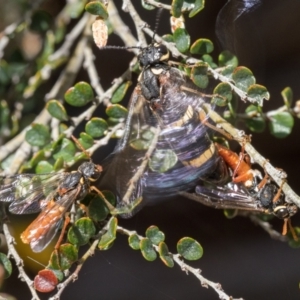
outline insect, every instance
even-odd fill
[[[21,239],[25,244],[29,244],[31,248],[34,252],[40,252],[52,241],[63,221],[65,213],[68,211],[72,204],[84,198],[91,191],[91,183],[95,181],[99,178],[102,171],[102,167],[91,162],[84,162],[79,166],[77,171],[57,173],[52,173],[39,175],[33,174],[23,174],[7,177],[3,177],[4,184],[0,186],[0,201],[5,202],[10,202],[9,211],[15,214],[29,214],[41,211],[37,217],[27,228],[21,235]]]
[[[151,203],[170,197],[179,193],[207,205],[217,208],[233,208],[258,212],[272,213],[281,218],[290,218],[297,210],[295,206],[286,203],[283,196],[274,184],[268,183],[262,189],[258,190],[250,167],[244,166],[239,172],[238,177],[242,175],[242,179],[231,182],[230,175],[233,166],[238,161],[233,161],[233,165],[226,161],[210,138],[208,128],[205,124],[208,118],[203,109],[204,99],[197,94],[198,89],[192,82],[177,69],[168,64],[169,53],[165,45],[152,43],[147,48],[142,48],[138,58],[142,71],[140,75],[138,84],[133,93],[129,105],[129,113],[125,126],[125,134],[118,144],[113,154],[112,159],[99,185],[112,190],[116,193],[118,207],[128,206],[142,198],[142,204]],[[140,205],[130,213],[123,214],[123,217],[130,217],[143,205]],[[253,183],[248,186],[244,184],[244,178]],[[278,192],[279,196],[276,202],[272,200]],[[187,191],[195,191],[195,193],[187,193]]]

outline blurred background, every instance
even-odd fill
[[[142,236],[149,225],[157,225],[166,235],[166,242],[171,252],[176,252],[176,243],[181,237],[190,236],[199,241],[204,249],[204,257],[190,265],[201,269],[204,277],[215,282],[220,282],[226,293],[236,298],[241,297],[248,300],[273,299],[299,299],[300,262],[299,257],[299,250],[290,248],[288,244],[273,240],[260,228],[251,223],[249,219],[238,217],[230,220],[226,219],[222,211],[211,209],[183,198],[172,200],[159,205],[145,208],[132,218],[127,220],[119,220],[121,225],[128,229],[135,230]],[[300,45],[299,22],[300,2],[296,0],[246,1],[249,6],[243,6],[243,1],[206,1],[204,10],[191,20],[186,17],[186,27],[193,41],[200,37],[211,39],[215,46],[214,57],[218,55],[222,49],[229,49],[238,56],[240,65],[250,67],[257,79],[257,83],[267,86],[272,99],[264,105],[265,112],[284,105],[280,92],[288,85],[294,90],[294,100],[300,99]],[[144,260],[140,254],[129,247],[126,237],[119,236],[110,251],[99,251],[87,261],[79,275],[79,279],[68,287],[63,294],[62,299],[142,299],[146,300],[159,299],[218,299],[217,293],[210,289],[202,288],[196,278],[183,272],[176,266],[172,269],[168,269],[158,260],[151,263]],[[252,141],[255,148],[275,166],[286,171],[288,175],[288,182],[299,195],[300,187],[298,181],[300,169],[299,161],[300,145],[299,141],[300,121],[296,119],[292,134],[284,139],[278,139],[272,136],[268,130],[260,134],[253,134]],[[113,79],[125,71],[132,56],[128,52],[100,51],[94,47],[101,83],[105,89],[109,87]],[[9,24],[20,17],[20,7],[23,1],[0,1],[0,32]],[[3,285],[2,290],[20,299],[31,299],[26,285],[17,278],[18,272],[15,266],[13,274]],[[13,47],[21,47],[29,59],[34,60],[42,45],[41,37],[33,33],[27,37],[21,36]],[[54,17],[64,5],[64,1],[43,1],[41,8]],[[156,11],[144,11],[138,1],[134,1],[141,16],[153,29]],[[162,15],[157,34],[163,35],[170,32],[168,11]],[[111,144],[92,158],[99,164],[112,148]],[[116,36],[112,34],[107,43],[111,45],[119,45],[122,41]],[[133,27],[132,21],[126,14],[121,12],[122,17],[128,26]],[[273,220],[274,227],[280,231],[282,226],[282,220]],[[37,257],[27,250],[26,254],[39,261],[46,259]],[[293,225],[300,226],[300,219],[297,215],[293,220]],[[83,70],[77,80],[88,80]],[[29,219],[21,217],[23,231]],[[32,268],[32,278],[36,273],[36,269]],[[121,1],[115,1],[115,5],[121,6]],[[47,299],[51,296],[46,294],[42,299]]]

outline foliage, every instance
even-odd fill
[[[125,73],[118,76],[105,92],[99,80],[92,50],[91,24],[97,17],[111,34],[113,30],[123,39],[126,46],[136,46],[137,42],[130,32],[123,32],[116,21],[118,17],[116,7],[107,7],[106,1],[77,1],[68,3],[53,20],[49,14],[34,7],[24,8],[31,17],[15,23],[13,29],[7,27],[2,38],[12,43],[17,35],[25,35],[27,31],[37,32],[44,43],[32,62],[20,53],[19,49],[9,55],[0,56],[0,136],[2,144],[0,153],[1,167],[8,174],[23,172],[41,174],[61,171],[87,159],[99,148],[107,144],[111,138],[121,137],[124,133],[124,123],[128,114],[123,99],[127,97],[132,83],[128,75],[136,71],[136,62],[134,58]],[[257,83],[254,75],[249,68],[238,65],[238,57],[226,50],[216,56],[215,43],[204,37],[193,41],[183,18],[197,18],[204,7],[204,0],[173,0],[171,4],[163,7],[172,13],[174,25],[164,40],[173,56],[178,58],[179,69],[188,74],[196,86],[205,91],[209,103],[214,107],[223,107],[223,117],[234,125],[241,121],[252,132],[261,132],[268,128],[271,134],[277,138],[285,138],[291,133],[296,119],[300,116],[298,103],[294,103],[292,90],[288,87],[282,91],[283,105],[275,110],[264,112],[263,103],[271,98],[267,88]],[[134,250],[139,251],[147,261],[154,261],[158,256],[165,265],[171,268],[175,263],[180,265],[183,270],[189,270],[205,285],[212,287],[222,299],[230,299],[219,286],[206,280],[198,271],[185,264],[184,260],[199,260],[203,254],[203,249],[199,242],[189,237],[181,238],[177,244],[177,254],[171,254],[165,240],[165,234],[156,226],[150,226],[145,232],[145,237],[118,225],[118,215],[128,211],[117,210],[115,197],[111,191],[96,191],[91,189],[91,193],[79,203],[73,203],[74,211],[64,242],[54,249],[50,256],[48,265],[38,273],[34,280],[34,287],[39,292],[52,292],[60,282],[62,288],[57,291],[57,298],[71,280],[76,278],[83,264],[95,250],[109,250],[115,242],[118,232],[127,235],[129,246]],[[165,173],[177,163],[177,157],[173,150],[154,150],[147,164],[150,169],[159,173]],[[143,30],[152,38],[160,39],[152,30],[142,25],[143,21],[135,16],[133,1],[124,1],[138,31],[139,42],[144,43]],[[136,150],[150,150],[155,133],[145,130],[132,146]],[[8,256],[0,252],[0,263],[4,268],[5,279],[11,275],[12,267]],[[153,10],[159,7],[159,1],[141,0],[144,9]],[[54,82],[57,70],[60,70],[60,75],[49,91],[45,92],[45,87],[50,81]],[[88,78],[83,81],[77,79],[83,66]],[[238,99],[248,103],[241,114],[240,105],[236,105]],[[65,272],[78,263],[69,277],[65,277]],[[292,237],[288,237],[290,244],[294,247],[299,246]],[[82,255],[80,251],[85,244],[90,248]],[[71,138],[72,134],[80,135],[78,141]],[[71,30],[69,24],[73,20],[75,25]],[[8,241],[9,247],[14,248],[13,242]],[[121,10],[121,5],[116,2],[117,10]],[[191,56],[196,57],[191,65]],[[36,297],[35,292],[31,289],[32,296]],[[11,237],[7,230],[6,237]]]

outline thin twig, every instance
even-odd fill
[[[195,277],[199,279],[203,287],[210,287],[215,290],[217,294],[218,294],[220,299],[225,300],[242,300],[242,298],[236,299],[232,298],[232,297],[227,295],[223,290],[220,284],[218,283],[213,282],[207,279],[201,275],[201,271],[190,266],[184,262],[179,254],[174,254],[170,253],[170,254],[175,262],[180,266],[181,270],[187,273],[188,272],[192,273]],[[128,236],[135,235],[137,235],[141,241],[144,237],[140,235],[135,231],[131,231],[124,228],[120,226],[117,226],[117,232],[124,234]],[[158,246],[154,244],[153,243],[153,247],[158,253]]]
[[[16,263],[16,265],[19,271],[19,277],[26,282],[27,285],[30,290],[32,297],[33,300],[38,300],[40,299],[37,294],[33,286],[33,282],[27,275],[24,269],[24,266],[23,261],[18,254],[14,246],[15,242],[14,238],[11,235],[8,228],[7,224],[3,223],[3,230],[7,243],[8,248],[8,252],[7,256],[9,257],[13,257]]]
[[[152,140],[150,145],[141,163],[133,177],[129,180],[129,184],[126,192],[124,196],[123,197],[122,202],[128,204],[130,203],[130,198],[132,194],[133,193],[137,182],[143,175],[146,168],[148,164],[150,158],[152,154],[155,149],[158,139],[160,132],[161,132],[160,128],[155,128],[155,133]]]
[[[259,153],[256,150],[249,142],[245,140],[245,133],[235,128],[229,123],[219,115],[215,112],[214,112],[209,104],[203,104],[209,116],[217,125],[221,127],[232,136],[235,140],[239,142],[242,147],[243,145],[246,152],[247,152],[254,162],[260,165],[272,179],[276,182],[278,186],[282,187],[282,191],[283,191],[286,197],[286,202],[292,202],[300,208],[300,198],[291,188],[287,183],[285,179],[287,176],[285,172],[279,169],[272,166],[270,162]]]

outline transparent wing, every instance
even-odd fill
[[[142,196],[144,201],[153,201],[172,196],[181,191],[195,187],[198,180],[205,177],[213,171],[218,163],[215,149],[207,134],[207,127],[203,125],[199,117],[201,106],[204,102],[197,93],[197,89],[194,85],[192,93],[181,88],[187,85],[187,81],[177,69],[171,68],[159,77],[161,87],[159,98],[149,101],[148,102],[142,94],[140,86],[136,87],[132,96],[129,107],[129,113],[126,123],[124,136],[120,141],[116,149],[100,184],[100,188],[108,188],[117,194],[118,204],[120,206],[130,203]],[[143,173],[139,175],[140,166],[144,163],[144,158],[150,159]],[[129,199],[125,198],[131,182],[135,183]],[[149,158],[146,153],[151,148],[155,149]],[[155,139],[156,132],[160,132],[157,139]]]
[[[61,197],[56,201],[53,199],[47,203],[47,205],[44,209],[39,215],[27,228],[21,235],[21,238],[23,242],[30,245],[31,249],[35,252],[40,252],[47,247],[54,237],[59,229],[65,213],[76,199],[81,189],[81,185],[78,185],[78,187],[67,192]]]
[[[25,214],[34,213],[40,211],[46,204],[52,196],[60,183],[63,179],[66,173],[50,173],[48,174],[43,174],[39,175],[33,174],[21,174],[12,176],[4,177],[0,177],[1,184],[0,187],[0,201],[5,202],[11,202],[9,207],[9,211],[16,214]]]

